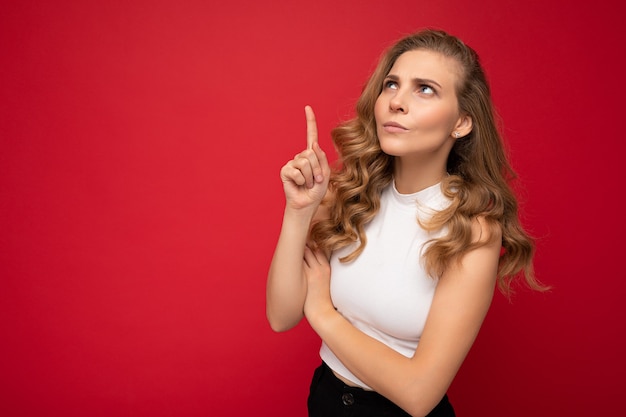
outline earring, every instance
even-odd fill
[[[454,132],[454,137],[458,139],[461,135],[460,132]]]

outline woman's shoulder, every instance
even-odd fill
[[[500,223],[496,221],[490,220],[485,215],[478,215],[472,219],[471,224],[472,243],[484,244],[497,243],[501,242],[502,236],[502,227]]]

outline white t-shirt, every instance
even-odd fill
[[[436,211],[446,208],[450,203],[441,190],[441,185],[437,184],[413,194],[399,194],[393,184],[382,191],[380,211],[365,227],[367,242],[363,252],[352,262],[342,264],[338,259],[349,254],[356,248],[356,244],[335,251],[331,257],[331,296],[336,309],[356,328],[387,345],[406,357],[412,357],[416,349],[426,321],[438,280],[426,274],[421,261],[421,253],[426,242],[443,234],[443,230],[429,233],[419,226],[417,218],[426,220]],[[366,389],[371,389],[350,372],[323,342],[319,355],[336,373]]]

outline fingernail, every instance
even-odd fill
[[[316,181],[321,183],[322,181],[323,183],[323,176],[321,175],[316,175],[315,177]]]

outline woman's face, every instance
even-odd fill
[[[398,57],[383,83],[382,90],[375,104],[375,116],[379,141],[382,150],[389,155],[404,158],[419,157],[437,158],[445,162],[455,139],[454,134],[460,125],[461,121],[455,87],[459,81],[459,66],[455,60],[433,51],[419,49],[406,52]]]

